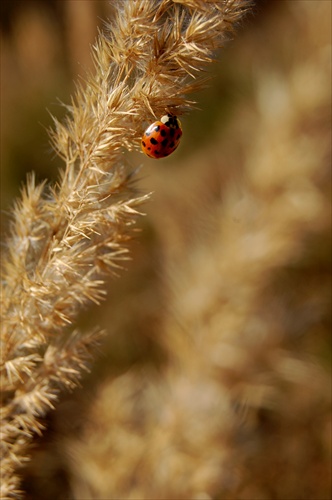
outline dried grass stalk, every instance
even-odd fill
[[[63,460],[71,472],[71,489],[73,498],[169,499],[270,500],[331,498],[331,379],[329,355],[330,349],[331,258],[330,161],[331,156],[330,115],[329,31],[322,31],[322,19],[328,19],[331,8],[326,3],[319,8],[311,2],[288,2],[267,15],[255,43],[250,32],[240,43],[253,53],[252,95],[238,103],[227,131],[222,127],[220,135],[174,173],[169,184],[161,177],[166,200],[159,196],[152,215],[163,253],[163,285],[165,311],[153,333],[165,342],[169,353],[168,363],[156,371],[134,368],[116,379],[103,380],[83,424],[83,433],[64,444]],[[291,62],[283,49],[276,49],[282,38],[288,39],[293,38]],[[270,41],[269,52],[259,50],[261,42],[268,35]],[[227,169],[227,183],[220,172]],[[265,65],[268,55],[276,57]],[[233,172],[241,166],[241,174]]]
[[[19,498],[17,469],[26,459],[26,447],[34,434],[42,431],[40,419],[56,402],[59,388],[74,386],[100,334],[97,330],[84,336],[71,328],[79,309],[91,302],[99,303],[105,295],[103,276],[113,272],[127,256],[126,245],[138,214],[138,207],[148,198],[138,194],[133,185],[133,174],[124,166],[123,151],[137,149],[144,122],[167,111],[181,114],[193,104],[186,96],[203,85],[197,76],[212,59],[212,52],[222,44],[249,6],[248,0],[207,1],[203,0],[133,0],[116,3],[115,19],[99,37],[94,48],[95,73],[88,77],[84,85],[78,85],[76,94],[68,108],[68,117],[64,125],[54,119],[55,129],[52,133],[53,146],[65,164],[59,183],[46,191],[45,184],[36,185],[34,175],[30,176],[21,198],[15,205],[10,233],[3,261],[1,380],[2,386],[1,435],[2,465],[2,498]]]

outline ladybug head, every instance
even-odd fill
[[[161,117],[160,121],[167,126],[171,128],[180,128],[181,126],[180,122],[176,116],[172,114],[168,113],[168,114]]]

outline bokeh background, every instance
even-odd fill
[[[101,308],[92,307],[83,312],[77,323],[85,330],[100,325],[108,334],[79,389],[63,395],[57,409],[45,418],[46,434],[34,442],[31,462],[22,473],[27,499],[102,498],[159,498],[323,500],[331,498],[331,236],[330,224],[331,112],[331,2],[316,0],[290,1],[259,1],[238,31],[237,36],[216,56],[217,62],[208,70],[212,77],[210,87],[194,96],[198,108],[181,118],[185,135],[175,155],[161,161],[150,160],[137,151],[126,155],[126,160],[134,168],[141,166],[138,183],[143,191],[154,193],[138,223],[140,231],[130,245],[132,259],[108,285],[108,297]],[[68,102],[76,80],[91,68],[90,47],[105,19],[112,18],[112,6],[104,0],[2,0],[1,11],[1,233],[6,234],[12,204],[29,171],[35,171],[38,180],[56,181],[60,161],[50,149],[47,129],[51,124],[50,112],[60,118],[65,112],[59,101]]]

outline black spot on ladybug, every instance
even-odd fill
[[[151,144],[156,145],[158,144],[158,141],[154,138],[152,137],[150,140]]]
[[[146,143],[142,140],[142,144],[145,148],[146,147]]]
[[[159,155],[160,153],[160,151],[156,150],[155,149],[154,154]]]
[[[176,138],[177,141],[181,136],[181,135],[179,132]]]
[[[171,129],[170,132],[170,136],[173,138],[175,134],[175,130],[173,129]]]
[[[172,141],[169,145],[170,148],[173,148],[175,145],[174,141]]]
[[[164,137],[168,134],[166,132],[163,128],[160,133],[161,136]]]
[[[167,146],[168,140],[169,139],[164,139],[161,143],[162,146],[165,147]]]

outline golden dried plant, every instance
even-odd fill
[[[207,1],[203,0],[143,0],[117,1],[114,18],[99,37],[94,48],[95,72],[82,84],[78,84],[75,96],[67,107],[68,117],[64,124],[54,119],[55,127],[51,135],[54,148],[65,164],[57,185],[46,189],[44,183],[37,186],[32,174],[14,208],[10,232],[3,257],[1,302],[2,324],[1,370],[2,405],[1,412],[2,498],[16,498],[20,496],[17,470],[27,458],[26,448],[34,434],[42,431],[41,419],[57,400],[59,389],[74,387],[100,336],[99,329],[83,334],[73,327],[79,310],[91,302],[99,304],[105,295],[105,276],[115,271],[127,257],[127,245],[141,205],[149,196],[140,194],[134,183],[136,173],[124,162],[123,151],[137,149],[145,122],[168,111],[180,115],[194,104],[186,96],[202,87],[204,80],[199,76],[205,66],[212,61],[213,51],[222,45],[247,10],[250,2],[246,0]]]
[[[171,176],[159,175],[166,196],[155,201],[152,217],[163,251],[167,310],[160,320],[160,336],[169,353],[169,362],[156,373],[148,369],[133,369],[117,378],[104,380],[90,406],[78,437],[69,435],[63,446],[63,459],[69,471],[74,498],[269,500],[329,499],[331,490],[331,377],[327,360],[330,345],[331,263],[329,162],[331,157],[330,124],[330,60],[329,33],[322,19],[330,19],[331,6],[309,2],[287,2],[264,18],[264,26],[251,46],[256,72],[252,73],[252,95],[238,105],[227,133],[223,130],[200,154],[191,155]],[[269,54],[275,58],[266,65],[266,52],[260,52],[261,39],[268,34],[272,41]],[[281,38],[294,38],[291,61],[282,54]]]

